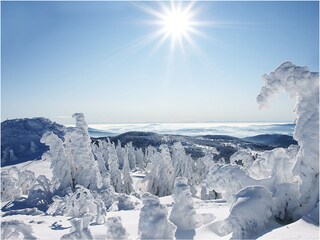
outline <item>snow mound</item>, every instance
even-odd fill
[[[265,226],[268,222],[270,217],[272,217],[276,209],[276,206],[272,198],[272,193],[267,188],[260,186],[251,186],[253,187],[248,187],[242,190],[235,195],[235,201],[232,206],[230,210],[230,215],[225,221],[225,226],[223,226],[233,232],[232,237],[234,239],[246,239],[251,238],[257,235],[261,230],[265,229]]]
[[[145,193],[142,197],[143,206],[141,210],[140,215],[138,230],[141,239],[173,239],[176,231],[176,226],[171,223],[168,219],[168,210],[165,205],[161,204],[159,198],[149,193]]]

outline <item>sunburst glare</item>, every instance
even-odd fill
[[[148,22],[148,24],[154,25],[159,28],[150,35],[152,40],[158,39],[158,43],[155,49],[156,51],[165,41],[170,41],[170,49],[174,50],[177,45],[180,45],[180,49],[184,51],[186,46],[190,46],[194,51],[199,52],[198,48],[194,42],[193,35],[203,35],[197,28],[198,26],[205,25],[205,22],[201,22],[197,20],[197,16],[199,13],[199,9],[195,9],[194,2],[178,2],[172,1],[170,2],[163,2],[159,3],[160,6],[156,9],[149,7],[145,5],[139,5],[144,11],[152,15],[155,19]]]

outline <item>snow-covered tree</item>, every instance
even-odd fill
[[[101,176],[99,171],[97,162],[95,160],[91,150],[91,140],[88,131],[88,126],[82,113],[76,113],[72,116],[76,119],[76,128],[67,128],[65,136],[65,142],[67,147],[66,152],[70,156],[72,164],[72,172],[74,172],[74,185],[79,184],[87,188],[92,189],[97,189],[101,187]]]
[[[134,191],[133,186],[133,181],[130,175],[130,168],[128,159],[128,155],[125,155],[123,170],[123,192],[127,194],[129,194]]]
[[[205,156],[204,156],[197,159],[196,167],[197,171],[197,177],[196,181],[197,183],[201,183],[206,177],[210,169],[214,164],[213,158],[213,154],[206,151]]]
[[[53,175],[53,178],[59,181],[59,187],[58,191],[62,191],[69,187],[73,188],[74,184],[73,179],[76,177],[72,175],[71,160],[66,154],[65,149],[63,145],[63,141],[55,134],[52,132],[47,132],[43,134],[43,135],[40,141],[48,146],[49,146],[49,151],[45,153],[45,157],[51,159],[51,167]]]
[[[144,170],[145,166],[144,158],[144,154],[141,148],[140,148],[136,150],[135,153],[136,164],[137,166],[140,170]]]
[[[70,220],[70,222],[72,226],[69,234],[66,234],[61,237],[61,240],[80,240],[78,239],[85,240],[94,240],[94,238],[89,229],[89,226],[90,220],[92,217],[92,215],[88,213],[84,215],[80,218],[74,218]]]
[[[301,196],[299,200],[300,206],[295,210],[296,218],[305,215],[317,207],[319,202],[319,116],[319,72],[310,72],[307,67],[296,66],[290,62],[285,62],[268,75],[266,74],[262,77],[265,84],[261,89],[260,93],[257,98],[257,102],[263,107],[267,105],[269,99],[274,95],[284,90],[292,97],[297,98],[297,104],[295,110],[297,116],[294,134],[294,138],[298,143],[300,148],[296,158],[296,162],[293,171],[294,174],[299,176],[301,180],[300,192]],[[319,222],[319,217],[315,220]]]
[[[250,152],[242,150],[240,150],[236,152],[231,156],[230,157],[230,162],[231,164],[235,164],[242,165],[246,170],[250,168],[252,165],[254,161],[254,158],[252,154],[250,154]]]
[[[142,197],[143,206],[140,213],[139,223],[138,230],[138,234],[140,235],[140,239],[173,239],[175,234],[176,228],[168,219],[168,210],[165,205],[161,204],[159,198],[149,193],[145,193]]]
[[[32,227],[20,221],[16,220],[13,220],[9,221],[2,221],[1,224],[1,239],[21,239],[36,240],[37,238],[32,234],[33,232]]]
[[[188,179],[184,177],[179,177],[175,179],[173,195],[174,205],[172,209],[171,214],[169,219],[176,225],[178,229],[185,230],[192,230],[200,226],[201,222],[199,218],[196,213],[196,211],[194,207],[194,203],[188,183]]]
[[[125,159],[124,155],[127,154],[125,150],[125,148],[122,148],[120,140],[118,140],[116,147],[116,151],[118,159],[119,169],[122,169],[124,164],[124,157]]]
[[[168,146],[164,144],[160,146],[161,154],[157,151],[152,151],[148,153],[148,157],[151,162],[147,167],[147,171],[149,171],[144,180],[148,182],[147,187],[147,191],[158,196],[164,196],[172,194],[174,170],[172,163],[171,157]]]
[[[53,188],[51,183],[49,179],[47,179],[45,175],[41,175],[36,178],[36,179],[33,186],[32,187],[29,192],[29,194],[27,200],[27,204],[32,207],[36,207],[41,210],[46,210],[51,202],[52,202],[52,196]]]
[[[194,197],[195,194],[195,175],[193,169],[194,171],[195,165],[194,167],[194,162],[190,155],[187,155],[183,146],[180,142],[175,142],[173,146],[172,155],[172,159],[174,171],[174,175],[173,177],[174,179],[178,177],[185,177],[188,179],[188,183],[191,188],[191,190]]]
[[[129,239],[129,235],[126,230],[122,225],[121,218],[120,216],[116,216],[114,217],[109,217],[106,224],[107,226],[107,233],[106,235],[107,239],[113,240],[124,239],[122,240]]]
[[[226,232],[233,232],[232,239],[248,239],[253,238],[266,227],[266,225],[271,217],[274,216],[276,209],[276,205],[272,197],[272,193],[267,188],[260,186],[252,186],[244,189],[237,193],[234,197],[235,200],[230,210],[230,214],[226,220],[224,225],[222,226]]]
[[[111,183],[113,186],[116,192],[120,192],[119,193],[123,191],[123,188],[121,178],[121,173],[119,169],[118,159],[116,151],[114,144],[110,144],[112,143],[108,144],[109,160],[110,177]]]
[[[8,201],[13,200],[19,197],[21,197],[22,193],[22,191],[20,188],[19,183],[19,179],[20,171],[15,167],[13,167],[9,169],[1,172],[1,200],[4,201]]]
[[[132,142],[128,142],[130,143],[126,144],[125,148],[125,152],[128,157],[129,165],[131,170],[134,170],[136,167],[136,159],[135,150],[132,145]]]

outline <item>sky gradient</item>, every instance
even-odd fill
[[[256,98],[262,85],[261,75],[268,73],[285,61],[290,61],[297,65],[308,66],[311,71],[319,71],[319,2],[196,2],[193,7],[198,10],[195,20],[211,23],[195,27],[204,36],[192,35],[193,41],[200,51],[195,51],[189,44],[184,44],[184,51],[177,47],[174,52],[170,51],[170,42],[166,41],[157,49],[160,39],[146,41],[145,37],[157,31],[159,27],[152,23],[156,18],[133,2],[1,2],[1,120],[16,118],[43,116],[64,124],[72,123],[71,115],[75,112],[83,112],[89,123],[179,122],[238,121],[294,121],[294,100],[290,100],[287,95],[282,95],[270,103],[270,109],[259,110]],[[143,2],[144,6],[160,11],[159,2]]]

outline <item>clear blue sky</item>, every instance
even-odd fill
[[[205,36],[191,35],[194,43],[202,51],[201,56],[186,43],[183,51],[177,46],[174,52],[170,52],[170,41],[166,41],[157,49],[160,39],[147,42],[140,40],[158,30],[159,26],[151,23],[157,18],[131,2],[1,2],[2,38],[1,114],[2,120],[14,118],[43,116],[62,123],[71,123],[69,117],[75,112],[83,112],[90,123],[168,122],[243,121],[294,121],[293,111],[294,101],[283,95],[271,102],[271,109],[259,110],[255,99],[262,84],[261,75],[269,72],[285,61],[291,61],[295,64],[307,66],[313,71],[318,71],[319,61],[319,9],[318,2],[197,2],[193,8],[200,10],[193,20],[216,24],[193,26]],[[143,5],[161,12],[160,4],[146,1]]]

